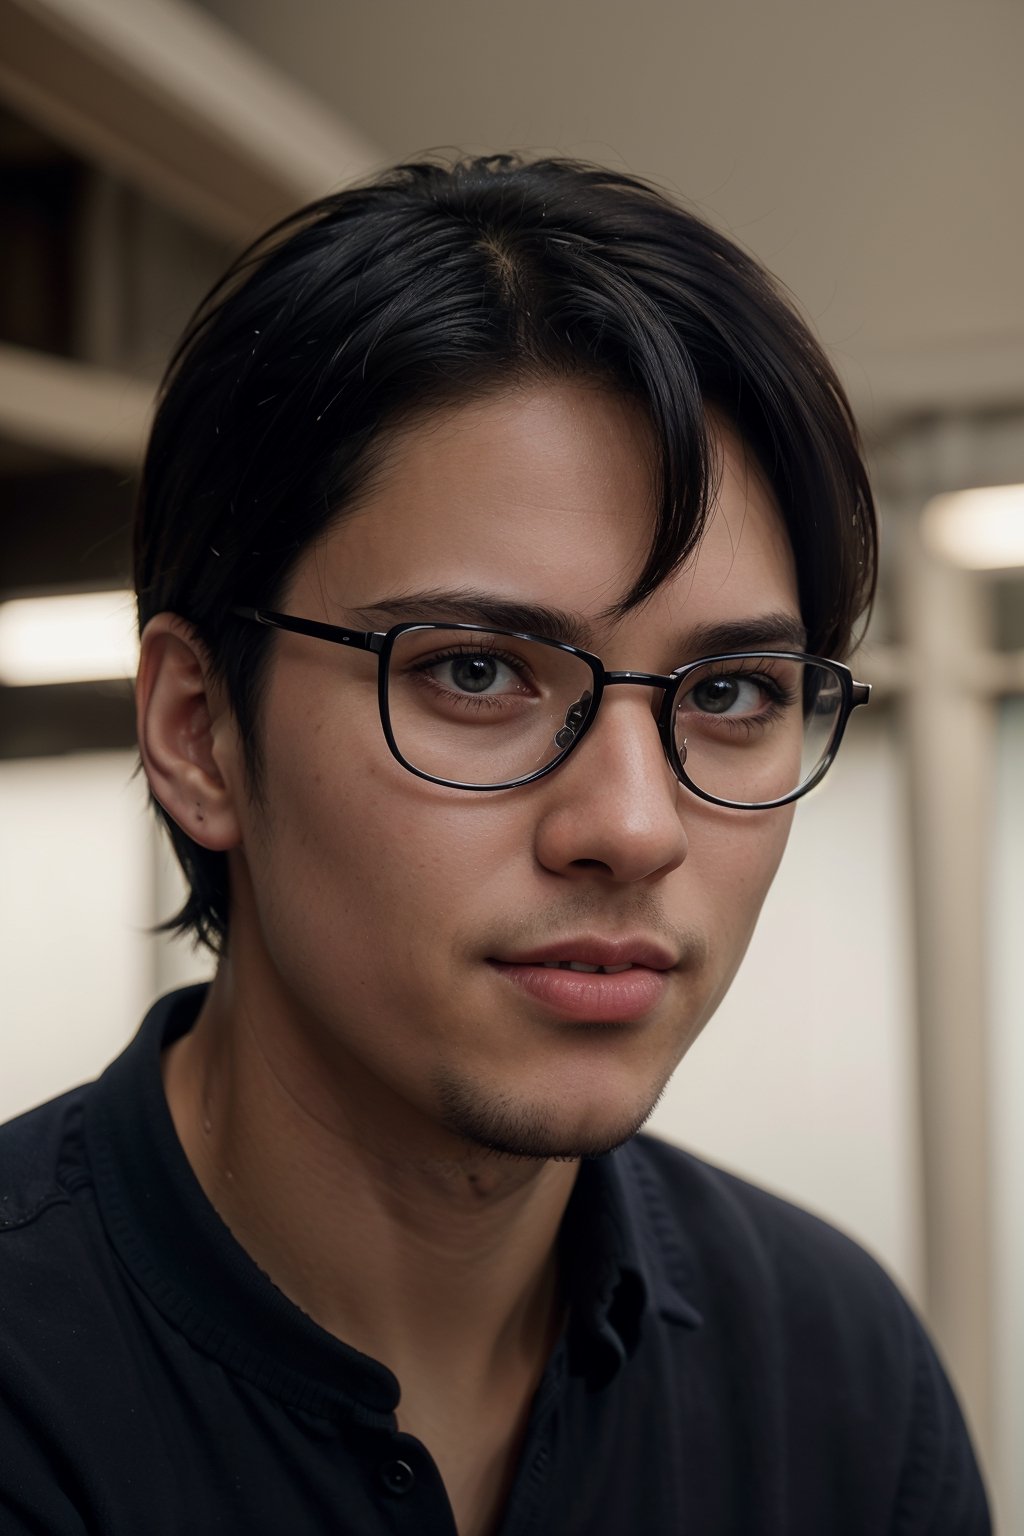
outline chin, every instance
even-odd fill
[[[438,1084],[443,1122],[447,1130],[469,1145],[497,1155],[516,1159],[570,1161],[601,1156],[624,1144],[640,1131],[660,1098],[660,1091],[632,1111],[622,1104],[579,1106],[575,1113],[564,1103],[538,1103],[524,1097],[486,1095],[460,1079],[447,1079]]]

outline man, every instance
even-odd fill
[[[141,759],[190,885],[179,921],[220,955],[214,983],[163,1000],[100,1082],[22,1119],[4,1132],[2,1530],[128,1536],[205,1532],[769,1536],[987,1531],[984,1496],[956,1402],[922,1330],[886,1276],[849,1241],[797,1209],[636,1132],[735,974],[785,843],[795,802],[831,764],[851,710],[868,695],[842,665],[874,581],[871,499],[844,396],[818,347],[757,266],[719,235],[632,179],[567,163],[499,160],[408,167],[304,210],[244,257],[202,308],[173,361],[153,430],[138,514],[137,579],[143,640],[137,695]]]

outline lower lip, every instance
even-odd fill
[[[651,1011],[662,998],[668,984],[668,973],[639,966],[618,973],[580,972],[540,965],[514,964],[492,961],[493,968],[511,983],[564,1018],[600,1023],[635,1021]]]

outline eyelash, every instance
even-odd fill
[[[482,709],[500,707],[501,695],[493,696],[460,694],[439,684],[429,675],[432,669],[447,661],[466,656],[487,656],[507,666],[521,679],[528,679],[529,674],[520,657],[477,643],[450,647],[441,653],[433,653],[414,664],[410,670],[428,686],[433,686],[450,698],[458,700],[461,706]]]
[[[722,666],[717,671],[711,672],[701,679],[702,684],[722,677],[741,682],[752,682],[764,689],[767,695],[766,708],[754,717],[705,716],[705,718],[716,718],[729,730],[742,732],[749,735],[778,719],[783,710],[795,704],[798,698],[797,691],[769,673],[747,673],[731,671]]]

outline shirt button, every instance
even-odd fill
[[[415,1482],[415,1474],[409,1465],[400,1459],[383,1464],[380,1470],[381,1479],[388,1491],[395,1495],[404,1495],[411,1490]]]

